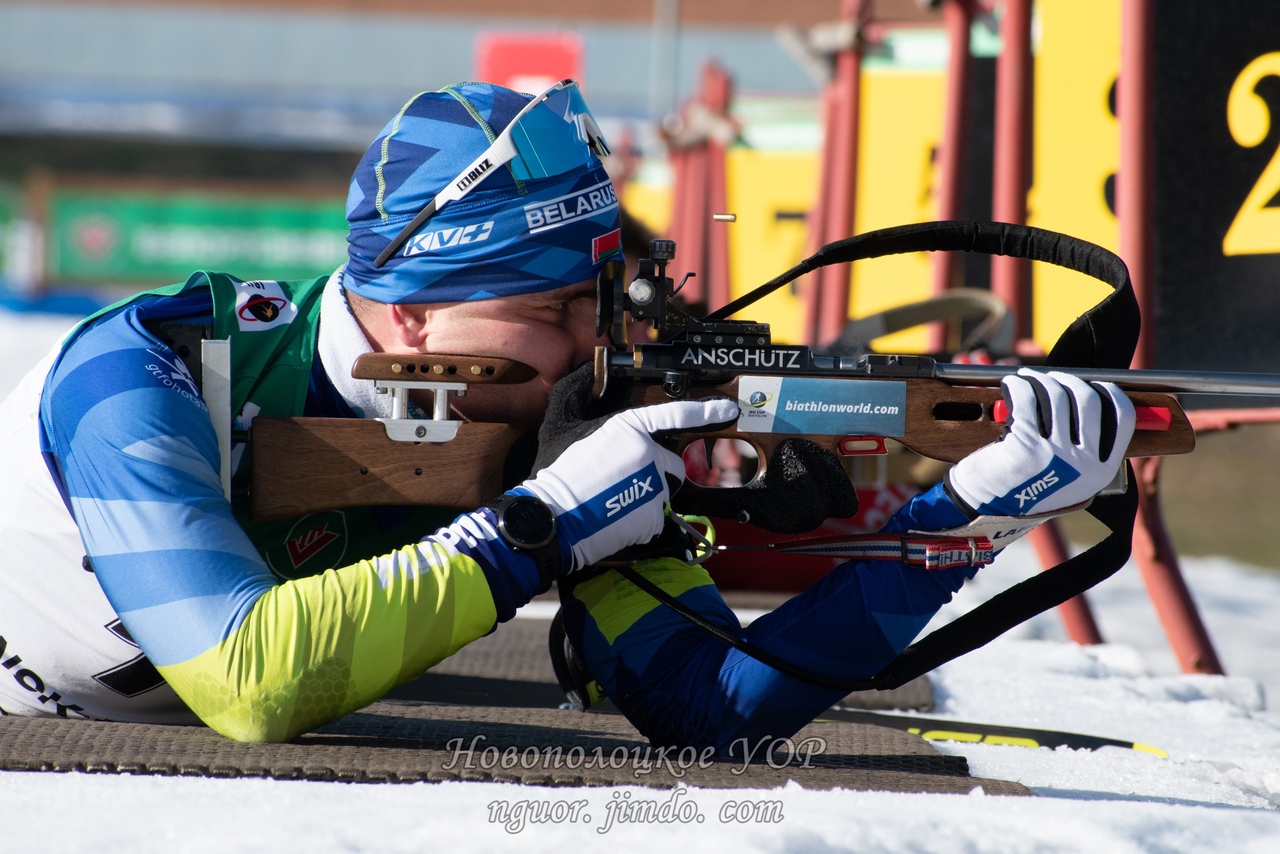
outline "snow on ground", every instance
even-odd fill
[[[74,325],[76,318],[57,314],[32,314],[14,313],[0,307],[0,399],[6,396],[32,366],[44,356]]]
[[[1216,559],[1183,559],[1183,567],[1229,677],[1180,675],[1134,567],[1127,567],[1089,594],[1108,645],[1084,648],[1067,643],[1056,615],[1048,613],[932,675],[941,718],[1046,727],[1139,741],[1168,751],[1169,758],[1113,747],[1094,752],[937,742],[940,751],[967,756],[973,774],[1023,782],[1041,798],[844,792],[810,792],[794,786],[779,790],[560,789],[477,783],[382,785],[0,772],[0,851],[330,851],[521,850],[559,852],[579,847],[656,851],[673,844],[740,851],[975,852],[1270,852],[1280,850],[1280,715],[1267,711],[1266,696],[1280,699],[1280,574]],[[0,312],[0,396],[72,325],[68,318]],[[1031,550],[1017,543],[939,615],[945,620],[1036,569]],[[623,822],[618,804],[653,799],[678,820],[637,824]],[[558,808],[563,822],[529,821],[530,810]]]

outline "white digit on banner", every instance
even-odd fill
[[[1280,149],[1277,149],[1245,200],[1223,239],[1223,254],[1228,256],[1280,252],[1280,209],[1266,206],[1280,191]],[[1280,52],[1272,52],[1258,57],[1248,64],[1233,83],[1227,102],[1227,123],[1234,140],[1243,147],[1253,148],[1265,141],[1270,129],[1270,110],[1265,100],[1254,91],[1259,81],[1271,75],[1280,76]]]

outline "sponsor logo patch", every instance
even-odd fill
[[[339,538],[339,534],[329,530],[329,524],[327,522],[287,541],[285,545],[292,564],[295,569]]]
[[[263,331],[290,324],[297,315],[297,307],[287,299],[278,281],[260,281],[236,282],[236,316],[241,331],[250,332]]]
[[[801,350],[776,347],[762,348],[715,348],[687,347],[679,358],[680,367],[732,367],[754,369],[803,370],[806,366]]]
[[[34,699],[47,709],[57,715],[65,718],[74,715],[78,718],[90,717],[80,706],[66,702],[60,693],[47,684],[44,678],[32,668],[23,664],[23,657],[9,647],[9,643],[4,635],[0,634],[0,669],[0,675],[7,671],[20,688],[34,695]]]
[[[180,359],[168,354],[148,349],[146,352],[156,361],[143,366],[160,384],[180,394],[190,400],[202,409],[207,409],[198,389],[193,375],[185,363]]]
[[[315,575],[327,569],[340,566],[347,547],[348,535],[345,514],[341,511],[328,511],[323,513],[308,515],[298,520],[285,535],[283,542],[266,550],[266,558],[269,566],[276,575],[286,579],[294,579]]]
[[[270,323],[278,318],[282,309],[287,304],[281,299],[254,295],[249,297],[245,304],[239,310],[239,315],[242,320],[254,320],[264,323]]]
[[[407,242],[402,255],[408,257],[449,248],[488,240],[492,232],[494,220],[470,225],[448,228],[417,234]]]
[[[492,168],[493,164],[489,158],[485,158],[456,182],[456,186],[459,191],[464,191],[487,173]]]
[[[746,432],[900,437],[905,435],[906,385],[899,381],[741,375],[739,379],[738,392],[742,409],[737,428]]]
[[[629,474],[572,510],[558,517],[557,521],[572,543],[588,538],[610,523],[625,516],[655,500],[662,500],[663,476],[656,464],[651,462],[639,471]]]
[[[1015,494],[1018,501],[1019,509],[1021,509],[1029,502],[1033,503],[1043,494],[1059,483],[1059,478],[1052,469],[1039,479]]]
[[[1003,496],[999,496],[978,508],[979,512],[989,515],[1020,516],[1037,512],[1039,502],[1079,479],[1081,473],[1056,455],[1040,472],[1013,488]]]
[[[613,516],[632,504],[637,502],[642,498],[654,492],[654,476],[648,476],[643,479],[633,478],[629,486],[606,500],[605,504],[607,509],[606,518]]]
[[[548,201],[525,206],[524,210],[529,233],[534,234],[568,225],[579,219],[591,217],[601,212],[618,208],[618,200],[611,182],[605,181],[586,189]]]

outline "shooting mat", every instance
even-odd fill
[[[945,756],[916,735],[880,727],[834,722],[815,722],[788,741],[762,746],[752,763],[702,758],[692,752],[659,754],[611,706],[585,713],[557,708],[563,698],[554,680],[545,649],[549,620],[516,619],[381,701],[286,744],[239,744],[203,728],[11,717],[0,718],[0,770],[68,771],[374,782],[476,780],[562,786],[631,785],[666,788],[681,784],[720,788],[774,788],[793,780],[806,788],[965,793],[979,786],[988,794],[1032,794],[1018,783],[970,777],[964,757]],[[873,698],[875,708],[929,708],[933,699],[923,679],[895,699],[886,691]],[[865,705],[856,694],[846,704]]]

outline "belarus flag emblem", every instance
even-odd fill
[[[615,229],[592,240],[592,251],[593,263],[597,263],[621,253],[620,234],[620,229]]]

